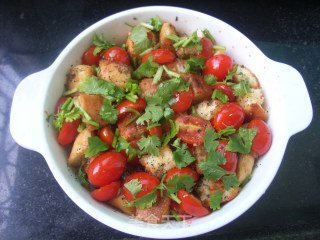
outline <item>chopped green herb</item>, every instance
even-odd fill
[[[167,145],[170,141],[172,139],[175,137],[179,130],[178,124],[176,124],[173,120],[169,119],[170,129],[170,131],[165,134],[162,145],[163,146]]]
[[[143,77],[153,77],[156,73],[158,69],[159,65],[155,62],[153,62],[153,57],[152,55],[148,57],[147,61],[140,65],[132,74],[133,77],[139,79],[140,79]]]
[[[80,183],[80,184],[86,187],[90,186],[89,185],[88,178],[87,180],[87,175],[85,171],[83,171],[83,165],[86,163],[84,162],[83,162],[80,167],[79,166],[77,177],[78,175],[78,179]]]
[[[202,72],[203,68],[204,70],[205,64],[205,58],[203,57],[197,57],[192,55],[188,60],[186,60],[187,65],[188,63],[188,68],[190,72]]]
[[[139,24],[132,28],[132,31],[130,37],[134,44],[134,49],[135,53],[140,53],[151,47],[152,47],[152,41],[149,40],[147,33],[148,33],[148,29],[147,29],[143,26]]]
[[[217,134],[213,128],[209,127],[207,128],[206,128],[204,136],[204,146],[207,152],[214,151],[215,151],[219,143],[217,140],[219,138],[219,134]]]
[[[181,142],[179,138],[178,138],[173,142],[172,147],[173,145],[176,149],[177,150],[173,151],[173,158],[177,167],[180,168],[185,167],[189,165],[196,160],[190,152],[186,144]]]
[[[216,83],[217,81],[217,77],[211,74],[207,75],[204,77],[205,82],[209,85],[212,85]]]
[[[142,189],[142,185],[139,181],[138,179],[132,179],[132,180],[124,184],[124,187],[128,189],[133,196],[135,198],[136,198],[136,194],[140,192]]]
[[[247,80],[241,80],[239,83],[235,84],[232,86],[233,90],[235,96],[243,96],[250,93],[251,92],[250,85],[249,81]]]
[[[232,175],[223,176],[222,178],[224,185],[226,191],[227,189],[227,191],[232,188],[235,187],[239,186],[240,184],[240,183],[236,175],[234,174],[230,174]]]
[[[103,120],[107,122],[107,123],[114,124],[116,123],[117,119],[118,112],[108,99],[104,99],[103,105],[101,107],[99,114]]]
[[[138,100],[138,96],[141,92],[141,89],[140,89],[138,81],[131,79],[130,78],[126,84],[125,90],[126,94],[126,99],[130,100],[128,101],[136,102],[137,98]]]
[[[161,142],[158,136],[156,135],[154,135],[150,136],[150,135],[147,137],[142,136],[138,143],[137,143],[141,152],[140,154],[150,154],[155,156],[159,156],[160,154],[160,152],[159,147],[161,146]]]
[[[228,96],[221,91],[217,89],[216,88],[213,92],[211,97],[213,98],[211,99],[217,99],[224,103],[228,102],[229,99]]]
[[[191,192],[194,186],[195,186],[195,182],[193,176],[188,174],[182,174],[180,175],[175,175],[168,180],[167,183],[168,188],[169,188],[171,193],[177,193],[180,189],[184,189],[188,192]]]
[[[163,23],[159,16],[155,16],[157,17],[151,18],[148,22],[148,24],[152,26],[152,29],[150,29],[156,32],[159,32],[160,31],[163,24]]]
[[[85,153],[85,157],[88,158],[90,158],[97,155],[99,153],[108,150],[108,145],[102,141],[99,137],[95,136],[93,137],[88,138],[88,147]]]
[[[93,53],[95,56],[103,50],[105,50],[114,46],[115,46],[115,44],[108,41],[104,38],[103,34],[97,35],[99,34],[95,34],[93,37],[93,44],[96,46]]]
[[[213,36],[208,29],[205,28],[202,32],[204,36],[211,40],[213,44],[214,42],[215,44],[215,40]]]
[[[240,127],[238,132],[239,133],[235,135],[231,137],[230,136],[230,140],[226,146],[226,148],[225,149],[232,152],[237,152],[245,154],[251,153],[250,152],[252,144],[252,141],[256,134],[257,130],[255,129],[251,129]]]
[[[216,210],[220,209],[220,205],[222,200],[223,194],[223,192],[219,190],[218,191],[214,191],[210,197],[210,199],[209,203],[210,207],[212,210]]]

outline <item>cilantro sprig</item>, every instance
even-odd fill
[[[173,143],[172,146],[176,148],[175,152],[174,150],[173,153],[173,158],[177,167],[180,169],[180,168],[185,167],[189,165],[196,160],[193,156],[188,149],[187,145],[185,143],[181,143],[181,141],[178,137]]]
[[[93,137],[88,138],[88,147],[85,153],[85,157],[88,158],[90,158],[97,155],[98,154],[109,149],[109,146],[102,141],[99,137],[95,136]]]
[[[146,154],[150,154],[155,156],[159,156],[160,155],[160,151],[159,148],[161,145],[161,141],[157,135],[153,135],[151,136],[149,135],[148,137],[142,136],[140,140],[138,142],[139,149],[141,150],[139,154],[141,155]]]
[[[230,140],[226,146],[226,150],[233,152],[237,152],[245,154],[251,153],[250,152],[252,144],[252,141],[255,136],[257,132],[257,130],[252,128],[252,129],[240,127],[237,134],[233,136],[230,137]]]
[[[115,44],[108,41],[107,41],[103,35],[104,34],[95,34],[93,37],[93,44],[96,46],[93,53],[95,56],[103,50],[105,50],[114,46],[115,46]]]

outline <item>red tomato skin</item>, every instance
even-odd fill
[[[126,100],[128,99],[122,101],[116,108],[118,111],[119,112],[118,117],[119,120],[124,118],[124,117],[128,112],[127,113],[127,108],[130,108],[138,111],[141,112],[145,109],[147,104],[145,100],[140,98],[139,98],[135,101],[137,102],[133,102],[129,100]]]
[[[227,141],[223,140],[219,140],[219,144],[217,148],[217,152],[218,151],[226,158],[226,162],[224,165],[220,165],[224,170],[232,172],[235,172],[237,168],[238,162],[238,157],[237,153],[233,152],[232,152],[225,150],[226,144],[227,146]]]
[[[115,46],[108,49],[103,53],[102,58],[109,61],[116,62],[121,64],[125,64],[130,66],[130,58],[128,54],[124,49],[120,47]]]
[[[64,146],[71,144],[75,139],[78,134],[78,133],[77,129],[81,122],[80,118],[71,122],[64,122],[59,132],[58,137],[58,143]]]
[[[160,138],[158,139],[162,139],[163,134],[162,127],[160,126],[157,126],[153,127],[149,129],[149,133],[151,136],[156,135]]]
[[[234,103],[226,103],[216,115],[212,121],[212,125],[217,131],[225,129],[228,126],[232,126],[236,129],[238,129],[243,123],[245,118],[245,114],[244,111],[238,104]]]
[[[255,128],[257,131],[256,135],[253,140],[252,143],[251,151],[260,156],[264,154],[270,149],[272,142],[272,136],[271,131],[268,126],[263,120],[257,119],[253,119],[248,123],[247,128]]]
[[[60,112],[61,108],[64,103],[68,98],[67,96],[61,96],[57,103],[55,107],[55,109],[54,113],[56,114]]]
[[[223,79],[227,76],[228,72],[232,70],[232,66],[233,66],[232,60],[228,55],[224,54],[217,54],[210,58],[205,62],[205,67],[203,71],[204,76],[212,74],[213,75],[217,77],[218,81],[223,81]]]
[[[198,54],[198,57],[205,57],[203,58],[207,59],[213,56],[213,44],[211,40],[205,37],[204,37],[202,38],[201,38],[200,42],[202,46],[202,50],[201,53]]]
[[[100,189],[96,189],[91,192],[91,196],[96,200],[98,201],[105,202],[110,200],[114,198],[118,195],[120,188],[121,184],[120,181],[116,181],[111,183],[99,188]]]
[[[203,143],[203,138],[205,131],[206,127],[210,126],[210,122],[202,118],[197,116],[187,115],[181,115],[176,118],[175,121],[179,126],[179,131],[177,135],[182,141],[188,144],[191,144],[198,145]]]
[[[188,193],[184,190],[180,189],[177,195],[181,202],[179,205],[182,209],[186,213],[196,217],[201,217],[209,214],[211,212],[206,208],[204,207],[200,201],[192,195]]]
[[[198,180],[199,176],[197,172],[192,169],[188,167],[184,167],[180,169],[176,167],[171,169],[167,172],[166,178],[165,176],[164,182],[165,182],[169,181],[172,177],[178,175],[191,175],[194,179],[195,183]]]
[[[104,142],[110,147],[111,147],[114,139],[114,134],[112,130],[108,127],[104,127],[102,128],[98,131],[98,135],[100,139]]]
[[[126,164],[126,158],[120,153],[112,151],[108,151],[110,152],[105,152],[101,153],[93,159],[89,166],[87,171],[88,179],[93,186],[102,187],[111,183],[118,180],[121,176],[125,168]]]
[[[213,88],[219,90],[223,93],[228,96],[229,102],[234,102],[236,98],[236,97],[233,92],[232,87],[229,86],[225,84],[221,83],[218,83],[213,85]]]
[[[163,64],[167,64],[173,62],[176,58],[175,54],[170,51],[166,49],[161,49],[155,49],[148,53],[143,56],[141,61],[142,63],[146,62],[149,57],[150,56],[152,55],[153,57],[153,61],[157,63],[162,65]]]
[[[98,65],[99,63],[100,58],[100,54],[95,55],[93,54],[94,50],[96,47],[95,45],[91,45],[83,54],[81,60],[82,58],[82,64],[89,65]]]
[[[187,91],[179,92],[175,93],[175,98],[176,102],[171,106],[172,110],[176,113],[181,113],[187,111],[190,107],[191,106],[194,95],[194,94],[190,87],[189,91]]]
[[[149,193],[156,187],[160,184],[160,180],[156,177],[153,175],[149,174],[145,172],[133,172],[129,177],[124,180],[123,184],[125,184],[129,182],[134,179],[136,179],[141,183],[142,187],[141,191],[136,194],[136,198],[134,198],[134,197],[128,189],[124,186],[123,187],[122,191],[125,197],[128,201],[132,201],[134,200],[142,197]]]

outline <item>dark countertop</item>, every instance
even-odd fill
[[[320,239],[320,150],[319,146],[320,118],[320,4],[315,1],[298,1],[287,3],[279,1],[258,1],[254,4],[219,1],[212,2],[206,1],[148,1],[144,2],[126,1],[113,2],[105,1],[73,1],[41,0],[25,1],[12,0],[0,2],[0,178],[0,239],[8,240],[17,239],[134,239],[137,238],[114,230],[93,219],[73,203],[62,190],[53,177],[45,161],[41,155],[18,146],[13,140],[9,131],[9,119],[11,103],[15,88],[23,78],[49,66],[63,49],[76,35],[95,22],[113,13],[134,7],[152,5],[173,5],[201,11],[216,17],[235,27],[256,43],[267,56],[277,61],[284,62],[296,68],[303,76],[311,97],[314,113],[313,121],[308,129],[292,137],[289,142],[280,169],[271,185],[258,202],[240,217],[231,223],[215,231],[202,235],[204,239]]]

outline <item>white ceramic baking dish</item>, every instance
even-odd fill
[[[269,59],[246,37],[228,24],[211,16],[191,10],[173,7],[156,6],[132,9],[109,16],[86,29],[69,43],[50,67],[27,77],[19,84],[15,92],[12,104],[10,123],[11,134],[17,143],[25,148],[39,152],[44,156],[53,175],[66,194],[83,210],[97,220],[117,230],[139,236],[161,238],[180,238],[197,235],[214,230],[234,220],[249,208],[263,195],[273,179],[280,165],[289,137],[306,128],[312,120],[312,108],[309,96],[304,82],[299,72],[290,66]],[[83,52],[90,44],[94,33],[102,33],[110,40],[123,43],[130,28],[125,23],[134,25],[157,15],[164,20],[174,24],[179,32],[190,34],[196,29],[209,29],[219,44],[226,46],[228,54],[233,58],[235,62],[243,64],[253,71],[259,79],[266,98],[269,115],[268,124],[273,132],[273,141],[271,149],[259,161],[251,180],[234,200],[224,205],[222,209],[202,218],[195,218],[190,221],[153,225],[137,221],[111,208],[92,199],[89,193],[81,186],[72,172],[67,166],[67,153],[56,141],[56,132],[46,120],[47,114],[54,112],[54,106],[64,90],[65,77],[71,65],[80,63],[80,58]]]

